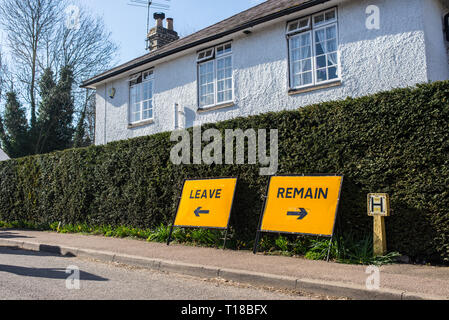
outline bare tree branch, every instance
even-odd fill
[[[43,43],[47,34],[52,33],[55,24],[58,24],[61,17],[61,6],[64,1],[46,0],[3,0],[0,4],[0,22],[6,32],[8,45],[15,60],[16,65],[19,65],[22,70],[27,72],[30,77],[28,84],[28,94],[31,112],[31,122],[32,128],[35,124],[36,118],[36,85],[38,78],[39,71],[38,62],[38,56],[43,47]]]

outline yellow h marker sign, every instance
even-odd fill
[[[374,217],[373,232],[373,246],[374,256],[380,256],[386,254],[387,250],[386,236],[385,221],[385,217],[390,216],[390,206],[389,195],[381,193],[382,194],[368,194],[368,215]]]

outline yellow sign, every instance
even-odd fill
[[[390,207],[389,194],[380,193],[378,194],[368,194],[368,215],[371,216],[390,216]]]
[[[316,235],[325,236],[332,236],[338,207],[343,177],[341,176],[277,176],[271,178],[260,230],[262,232],[275,232]]]
[[[219,179],[199,180],[187,180],[185,181],[174,225],[178,227],[201,227],[208,228],[227,229],[231,211],[237,182],[237,178],[223,178]]]

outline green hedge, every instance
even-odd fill
[[[370,192],[385,192],[391,195],[392,216],[387,219],[388,248],[416,258],[437,261],[449,261],[449,82],[436,82],[411,88],[394,90],[360,98],[312,105],[298,110],[270,113],[203,126],[203,130],[213,127],[223,131],[228,128],[279,129],[279,173],[337,173],[345,176],[337,226],[338,234],[356,234],[361,238],[372,230],[372,219],[366,214],[366,195]],[[75,224],[126,226],[141,228],[152,228],[171,223],[184,178],[238,176],[240,180],[231,221],[233,239],[249,243],[253,241],[268,179],[259,175],[259,165],[201,165],[175,166],[169,160],[171,146],[168,132],[155,135],[107,144],[8,161],[0,164],[0,220],[9,221],[21,220],[41,224],[59,222]]]

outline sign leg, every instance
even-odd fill
[[[169,246],[171,241],[172,233],[173,233],[174,225],[172,224],[169,235],[167,242],[167,246]]]
[[[256,236],[253,252],[255,254],[257,254],[259,246],[260,236],[260,231],[257,231]]]
[[[224,239],[223,250],[227,249],[226,248],[227,237],[228,233],[228,229],[227,228],[225,232]]]
[[[330,242],[327,255],[327,260],[325,261],[329,262],[330,254],[330,250],[333,244],[333,235],[330,240]]]

